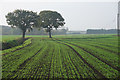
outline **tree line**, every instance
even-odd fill
[[[63,17],[62,18],[61,14],[55,11],[47,10],[45,10],[41,11],[38,15],[36,12],[25,10],[18,9],[12,12],[9,12],[6,16],[6,20],[9,26],[10,24],[12,28],[16,28],[16,27],[22,30],[22,37],[24,40],[26,32],[27,31],[32,31],[34,27],[35,28],[39,29],[44,28],[49,34],[49,38],[52,38],[51,33],[52,30],[55,29],[57,30],[57,28],[64,26],[65,22],[63,21],[65,21]]]
[[[118,30],[116,29],[111,29],[107,30],[103,29],[88,29],[87,32],[87,34],[117,34]]]
[[[0,34],[1,35],[21,35],[22,31],[21,29],[17,28],[12,28],[8,26],[0,25],[0,29],[1,27],[0,32],[2,32],[2,34]],[[26,35],[48,35],[48,31],[47,33],[46,30],[43,28],[42,27],[39,31],[37,28],[33,28],[33,30],[29,32],[30,31],[26,31]],[[55,29],[51,31],[52,33],[50,34],[55,35],[65,35],[68,30],[67,28],[61,28],[63,29],[59,29],[55,30]]]

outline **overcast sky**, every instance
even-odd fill
[[[7,25],[6,21],[5,16],[8,12],[11,12],[17,9],[20,9],[31,10],[38,13],[43,10],[51,10],[59,12],[63,17],[64,18],[66,23],[65,26],[69,28],[69,30],[83,31],[89,29],[101,29],[101,28],[105,29],[109,29],[116,28],[116,24],[117,6],[117,0],[103,0],[105,1],[97,0],[92,0],[88,2],[88,0],[83,0],[85,1],[79,0],[67,0],[63,2],[58,0],[58,2],[54,0],[52,1],[46,0],[42,1],[34,0],[22,0],[18,1],[12,0],[2,0],[0,3],[0,25]]]

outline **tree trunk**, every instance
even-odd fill
[[[23,31],[23,35],[22,38],[25,39],[25,31]]]
[[[51,36],[51,30],[49,28],[49,38],[53,38]]]

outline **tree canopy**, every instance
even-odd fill
[[[61,14],[55,11],[45,10],[43,12],[42,10],[39,14],[39,26],[40,24],[39,28],[40,27],[46,28],[46,31],[49,32],[49,36],[51,39],[51,31],[53,28],[57,29],[59,27],[63,26],[65,24],[64,19],[61,15]]]
[[[31,29],[35,26],[38,26],[37,20],[39,17],[36,12],[29,11],[25,10],[20,10],[18,9],[12,12],[9,12],[6,16],[7,21],[8,25],[11,25],[11,27],[16,27],[20,28],[23,32],[23,37],[24,39],[25,35],[26,30],[30,30],[28,31],[33,30]]]

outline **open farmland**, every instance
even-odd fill
[[[21,37],[21,35],[5,35],[1,37],[2,39],[1,38],[2,42],[7,42],[8,41],[17,39]]]
[[[98,78],[118,78],[120,70],[120,67],[118,63],[119,54],[118,53],[118,38],[117,36],[109,35],[63,35],[61,36],[55,36],[51,39],[43,36],[42,37],[36,36],[29,36],[27,37],[32,37],[27,40],[21,45],[10,48],[2,51],[2,78],[29,78],[33,79],[42,78]]]

